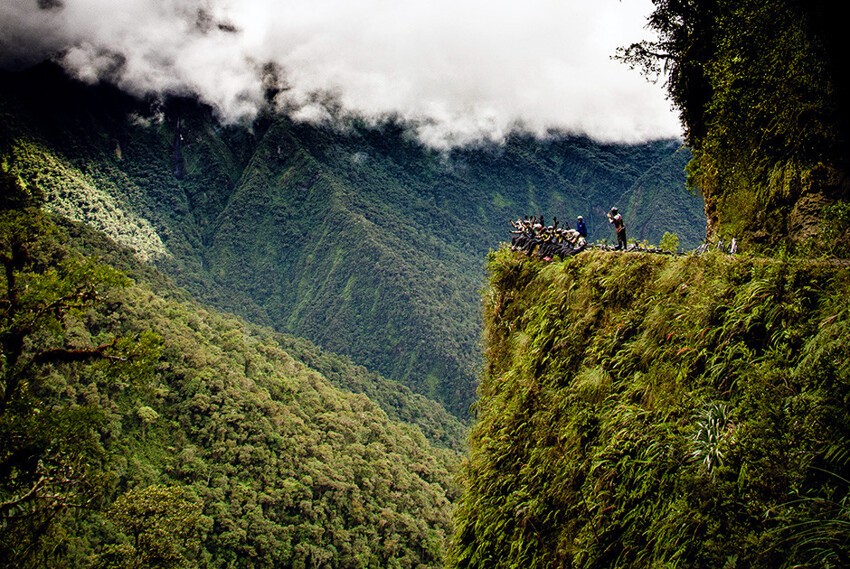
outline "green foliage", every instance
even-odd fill
[[[407,387],[353,363],[349,358],[323,350],[308,340],[283,334],[274,334],[275,341],[295,360],[320,373],[337,388],[347,392],[362,394],[374,402],[394,421],[399,421],[417,426],[431,443],[460,452],[466,448],[467,428],[461,421],[436,402],[413,392]],[[73,239],[75,246],[88,255],[95,255],[106,263],[119,268],[136,280],[144,282],[162,297],[182,301],[190,301],[190,296],[174,286],[173,282],[145,263],[141,263],[131,250],[117,246],[101,234],[82,224],[60,219],[56,223]],[[143,331],[135,342],[140,345],[148,338],[149,334]],[[139,377],[145,370],[138,369],[134,371]]]
[[[850,289],[850,272],[842,265],[790,258],[769,260],[710,253],[700,256],[622,255],[592,250],[563,262],[543,264],[503,249],[490,256],[490,286],[485,296],[487,362],[462,479],[464,490],[455,514],[455,530],[448,567],[794,567],[821,560],[840,566],[848,534],[840,505],[847,494],[850,376],[846,355],[850,329],[846,299]]]
[[[693,150],[693,160],[689,166],[689,183],[704,194],[710,234],[727,240],[733,236],[754,247],[771,248],[800,244],[811,249],[810,238],[816,235],[823,206],[848,200],[848,135],[850,124],[848,108],[847,51],[844,47],[840,6],[824,0],[801,2],[786,0],[722,0],[715,2],[684,2],[657,0],[648,24],[658,33],[658,41],[633,45],[621,52],[622,59],[655,75],[663,67],[669,72],[667,86],[671,99],[679,109],[688,144]]]
[[[394,421],[399,421],[417,426],[431,443],[459,452],[465,451],[466,447],[467,427],[433,400],[417,394],[397,382],[392,381],[353,363],[349,358],[328,352],[322,350],[307,340],[284,335],[276,335],[276,340],[287,353],[301,363],[319,372],[335,386],[341,390],[365,395],[374,402]]]
[[[183,488],[155,485],[131,490],[117,498],[109,510],[109,518],[127,538],[126,543],[104,547],[94,564],[95,568],[189,568],[198,566],[197,556],[200,549],[200,537],[202,529],[202,505],[198,500],[189,498]]]
[[[100,468],[106,457],[100,438],[106,423],[104,411],[87,397],[74,395],[81,376],[89,378],[91,390],[109,382],[95,377],[105,370],[116,377],[145,361],[148,343],[145,339],[137,345],[128,345],[124,337],[87,326],[93,308],[113,302],[117,290],[130,282],[116,270],[84,258],[67,247],[60,232],[41,211],[33,208],[0,210],[0,262],[3,266],[0,282],[0,434],[0,555],[13,565],[20,566],[51,560],[50,541],[58,539],[56,528],[78,508],[89,508],[102,499],[112,476]]]
[[[610,232],[604,213],[616,202],[625,212],[631,236],[657,242],[664,230],[676,231],[686,246],[696,246],[704,237],[702,202],[683,189],[687,152],[670,140],[630,146],[598,144],[583,138],[556,136],[544,141],[517,135],[500,145],[438,153],[419,146],[400,125],[387,124],[377,128],[354,122],[343,132],[295,123],[280,117],[262,117],[251,131],[220,126],[209,111],[187,100],[171,100],[157,111],[105,87],[87,87],[69,82],[47,65],[15,74],[5,73],[0,91],[0,154],[10,170],[31,188],[42,188],[51,211],[85,222],[135,250],[138,258],[154,262],[197,298],[283,333],[299,336],[405,385],[418,394],[438,401],[458,418],[467,419],[480,367],[481,322],[477,304],[486,253],[508,238],[508,220],[520,215],[542,213],[568,222],[583,214],[593,239]],[[183,136],[184,173],[175,177],[173,142],[178,126]]]
[[[818,237],[817,247],[833,256],[845,258],[850,254],[850,203],[840,202],[823,207],[820,231]]]
[[[672,252],[677,252],[679,249],[680,241],[677,235],[669,232],[665,232],[660,241],[659,246],[662,250]]]
[[[781,529],[782,543],[792,548],[794,558],[801,560],[797,566],[835,568],[847,566],[850,556],[847,539],[848,525],[850,521],[850,496],[847,492],[848,480],[839,478],[835,480],[841,489],[840,493],[818,497],[805,496],[799,499],[779,506],[777,510],[782,513],[787,509],[796,509],[795,522]],[[823,472],[827,476],[835,476],[829,472]]]
[[[0,254],[4,264],[2,311],[4,400],[0,413],[0,536],[3,558],[17,567],[283,567],[441,567],[456,487],[453,480],[463,428],[435,405],[425,404],[383,378],[370,385],[375,375],[304,343],[295,358],[284,347],[292,339],[201,307],[174,289],[160,297],[146,285],[134,283],[114,269],[81,256],[75,246],[93,251],[104,245],[78,227],[74,243],[39,209],[2,211]],[[418,427],[392,419],[364,395],[341,389],[302,362],[310,357],[336,375],[335,384],[377,393],[394,406],[395,416],[412,418],[430,429],[442,446],[433,446]],[[138,277],[150,271],[117,253],[113,244],[103,256],[127,261]],[[167,282],[157,278],[154,285],[167,289]]]
[[[165,384],[162,399],[146,404],[159,414],[155,422],[146,424],[138,416],[138,405],[129,410],[132,432],[145,434],[135,440],[122,439],[123,454],[137,457],[141,464],[133,468],[132,480],[183,484],[201,499],[212,526],[202,541],[203,556],[214,566],[254,564],[263,567],[327,565],[345,567],[378,566],[439,567],[449,526],[450,500],[455,495],[451,472],[458,453],[431,446],[417,428],[393,422],[368,398],[338,390],[319,374],[288,354],[272,331],[252,328],[237,320],[216,315],[194,305],[170,303],[149,298],[140,290],[140,296],[127,299],[133,325],[150,326],[163,336],[165,347],[160,375]]]
[[[696,428],[692,438],[693,445],[692,458],[699,461],[705,468],[707,472],[711,472],[712,468],[723,465],[724,453],[724,447],[733,444],[732,436],[734,425],[729,417],[730,409],[724,402],[713,402],[700,413],[696,421]]]

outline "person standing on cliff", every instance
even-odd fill
[[[617,245],[616,249],[621,250],[626,250],[626,233],[624,220],[616,207],[612,207],[607,216],[609,220],[614,226],[616,232],[618,245]]]
[[[587,230],[586,225],[581,214],[577,218],[576,230],[580,235],[582,237],[587,238]]]

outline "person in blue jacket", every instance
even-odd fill
[[[587,229],[583,218],[580,214],[577,219],[576,229],[582,237],[587,238]]]

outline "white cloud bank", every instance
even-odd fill
[[[312,121],[329,117],[328,112],[362,116],[376,122],[391,116],[410,122],[424,142],[438,146],[499,139],[515,128],[542,134],[551,129],[586,134],[604,142],[631,142],[681,136],[681,128],[660,84],[649,84],[639,73],[610,58],[618,47],[650,37],[644,25],[652,6],[648,0],[216,0],[3,0],[0,4],[0,66],[17,67],[52,57],[80,79],[93,82],[104,78],[135,94],[196,94],[228,122],[252,118],[262,105],[270,69],[277,69],[286,86],[276,101],[296,118]]]

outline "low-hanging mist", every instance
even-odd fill
[[[97,0],[50,0],[28,1],[14,0],[0,5],[0,67],[17,68],[51,57],[77,77],[89,82],[108,81],[136,95],[195,95],[215,109],[223,121],[251,120],[268,102],[297,119],[315,122],[355,116],[377,123],[389,118],[407,123],[423,143],[444,148],[483,140],[498,141],[518,130],[541,135],[553,129],[587,135],[601,141],[633,142],[681,136],[681,129],[659,85],[650,84],[635,71],[611,59],[617,47],[647,36],[641,28],[652,5],[646,0],[623,2],[612,0],[593,3],[544,1],[527,4],[478,0],[392,3],[377,0],[305,2],[301,0],[233,2],[225,0],[176,0],[165,3],[148,0],[114,3]]]

